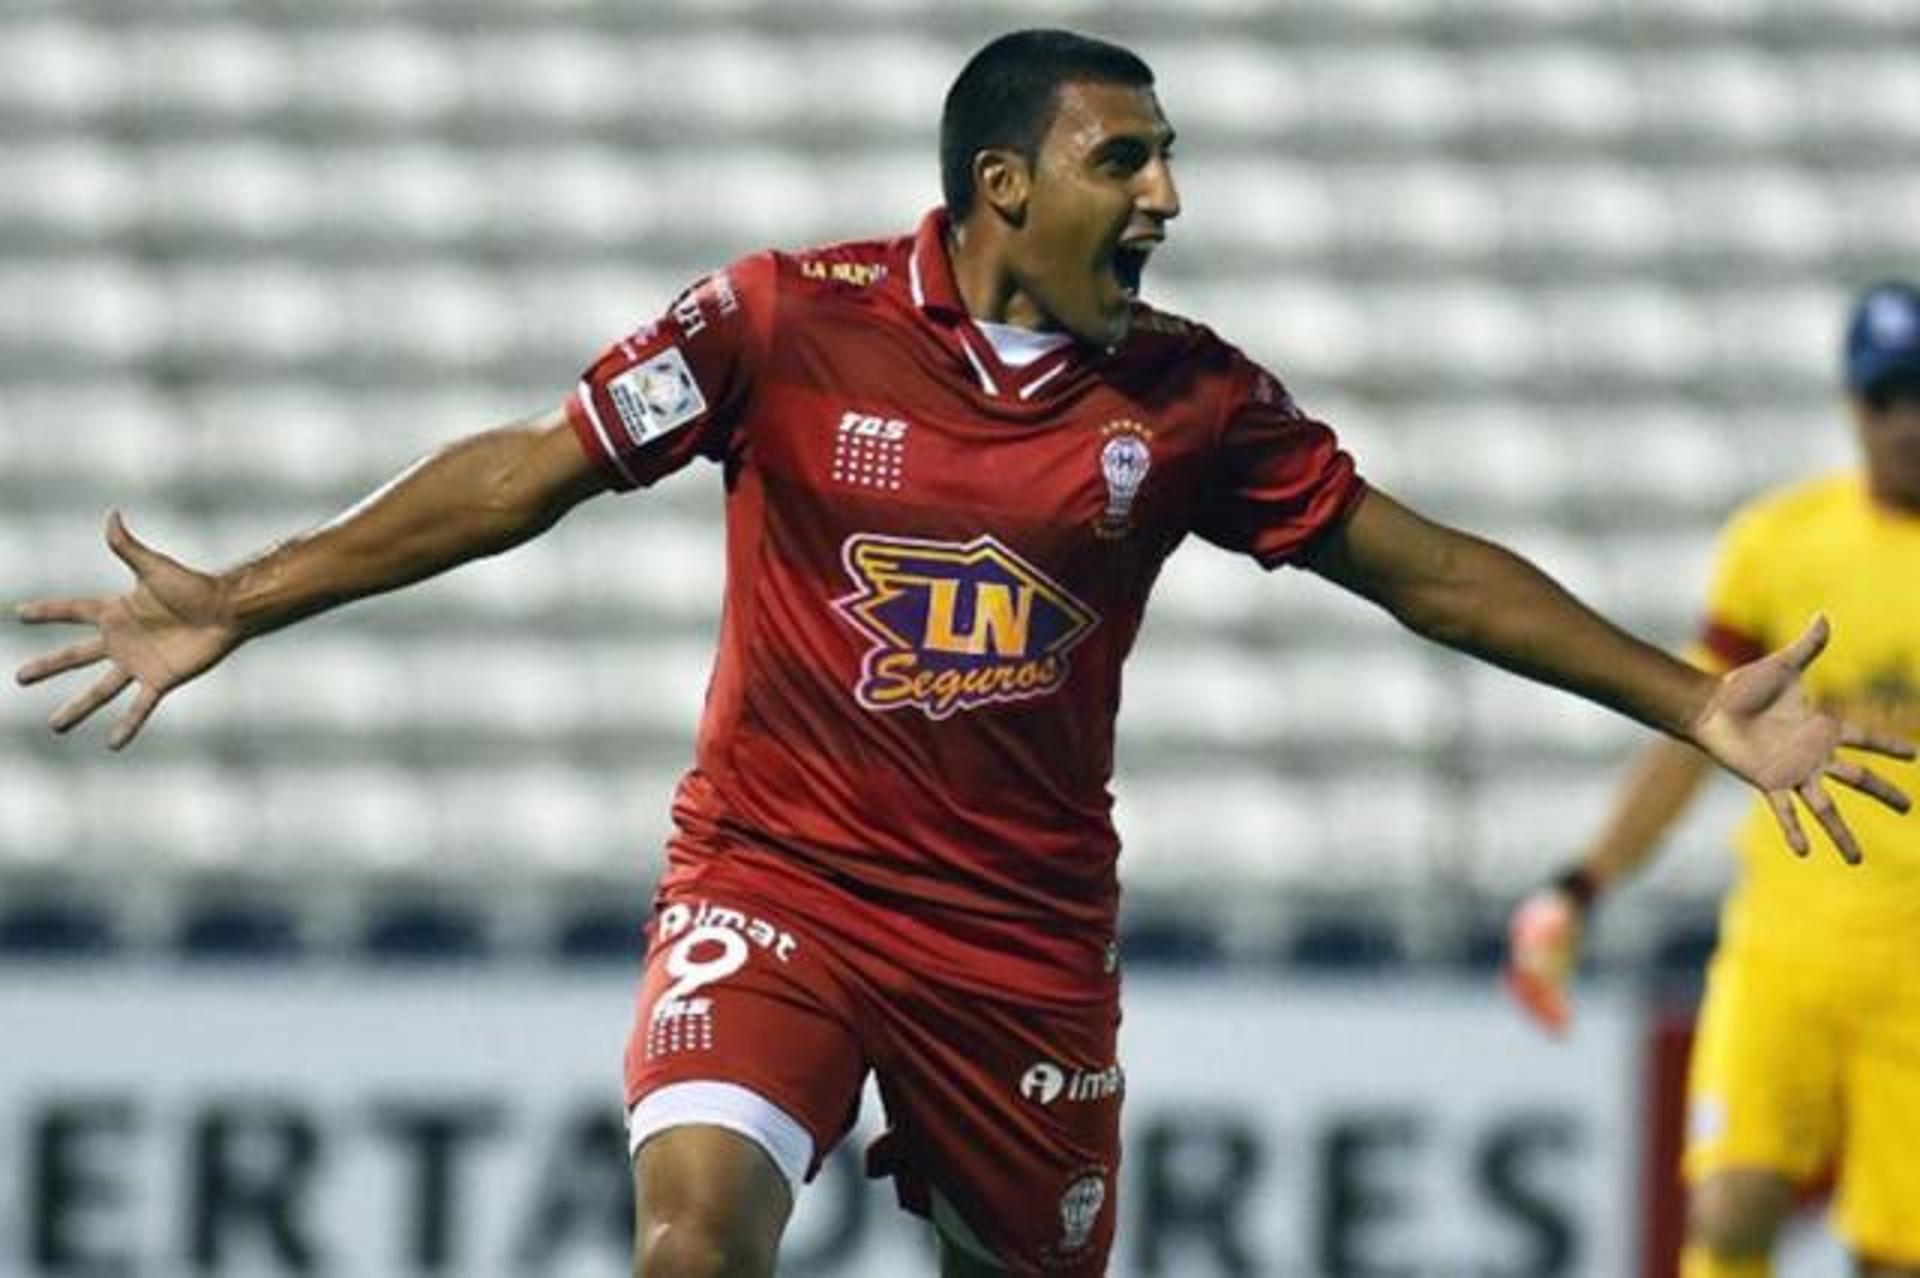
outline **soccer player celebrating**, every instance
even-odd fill
[[[1684,1172],[1691,1190],[1684,1278],[1760,1278],[1797,1186],[1838,1164],[1836,1223],[1867,1276],[1920,1275],[1920,987],[1912,962],[1920,925],[1920,828],[1843,793],[1840,812],[1874,850],[1866,866],[1793,865],[1782,855],[1780,830],[1760,803],[1740,832],[1743,876],[1725,906],[1691,1066]],[[1731,671],[1792,634],[1817,607],[1836,619],[1839,639],[1805,682],[1815,702],[1892,733],[1920,732],[1920,441],[1920,288],[1890,282],[1865,291],[1852,313],[1845,349],[1849,402],[1865,458],[1865,471],[1819,478],[1762,496],[1736,514],[1724,534],[1695,660],[1708,670]],[[1565,987],[1590,902],[1645,864],[1698,789],[1711,761],[1681,739],[1652,744],[1631,768],[1609,816],[1582,858],[1518,909],[1512,922],[1509,985],[1536,1018],[1558,1030],[1569,1018]],[[1895,774],[1908,785],[1920,780],[1920,768]]]
[[[1278,380],[1203,327],[1138,301],[1142,270],[1179,212],[1168,127],[1146,65],[1125,49],[1065,32],[1023,31],[993,41],[950,87],[940,130],[944,205],[903,238],[744,258],[705,280],[595,360],[563,407],[447,446],[338,519],[216,575],[193,570],[140,543],[115,516],[106,539],[137,577],[127,595],[28,604],[25,620],[79,622],[93,633],[23,668],[29,682],[105,660],[107,671],[52,714],[62,731],[138,685],[109,742],[124,747],[167,693],[253,638],[328,607],[408,583],[534,536],[592,493],[649,486],[701,456],[721,463],[727,492],[727,592],[694,767],[681,783],[625,1071],[638,1209],[636,1270],[648,1276],[769,1274],[794,1195],[850,1127],[866,1074],[876,1075],[890,1126],[867,1161],[938,1228],[944,1274],[1102,1274],[1115,1228],[1119,1111],[1116,841],[1107,790],[1121,668],[1159,566],[1189,532],[1269,566],[1299,565],[1378,603],[1415,631],[1608,705],[1688,741],[1770,795],[1796,846],[1805,847],[1795,795],[1852,859],[1858,849],[1823,777],[1904,808],[1902,794],[1836,747],[1900,750],[1809,703],[1800,678],[1826,637],[1823,626],[1716,679],[1622,634],[1513,553],[1425,520],[1362,481],[1330,429],[1302,412]]]

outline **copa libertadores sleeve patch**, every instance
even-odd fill
[[[706,401],[679,347],[674,345],[608,382],[607,393],[625,430],[635,446],[642,446],[695,420],[707,410]]]

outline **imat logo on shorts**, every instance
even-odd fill
[[[1108,1100],[1121,1094],[1124,1084],[1124,1074],[1118,1062],[1098,1070],[1067,1069],[1052,1061],[1039,1061],[1030,1066],[1020,1077],[1018,1089],[1022,1097],[1045,1107],[1062,1098],[1071,1103],[1088,1103]]]
[[[861,705],[873,710],[916,708],[936,720],[980,705],[1041,697],[1058,689],[1068,676],[1068,654],[1098,622],[1092,610],[996,539],[987,535],[962,543],[856,533],[842,545],[843,563],[859,590],[835,601],[836,608],[874,645],[865,656],[854,694]]]

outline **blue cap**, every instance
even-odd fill
[[[1890,376],[1904,373],[1920,378],[1920,289],[1906,282],[1890,281],[1871,286],[1856,301],[1847,329],[1845,367],[1846,383],[1852,391],[1865,393]]]

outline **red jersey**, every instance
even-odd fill
[[[620,488],[649,485],[701,455],[722,463],[727,491],[727,579],[718,649],[693,767],[676,794],[668,882],[703,876],[773,898],[855,943],[907,947],[931,978],[1008,998],[1077,1004],[1112,991],[1117,849],[1108,787],[1123,664],[1160,565],[1189,532],[1273,567],[1290,561],[1354,504],[1363,486],[1330,428],[1303,415],[1274,378],[1202,326],[1137,305],[1128,338],[1108,350],[1073,342],[1019,369],[1001,363],[960,302],[945,247],[946,215],[936,210],[912,237],[748,257],[690,289],[658,320],[614,345],[589,368],[568,407],[578,437]]]

